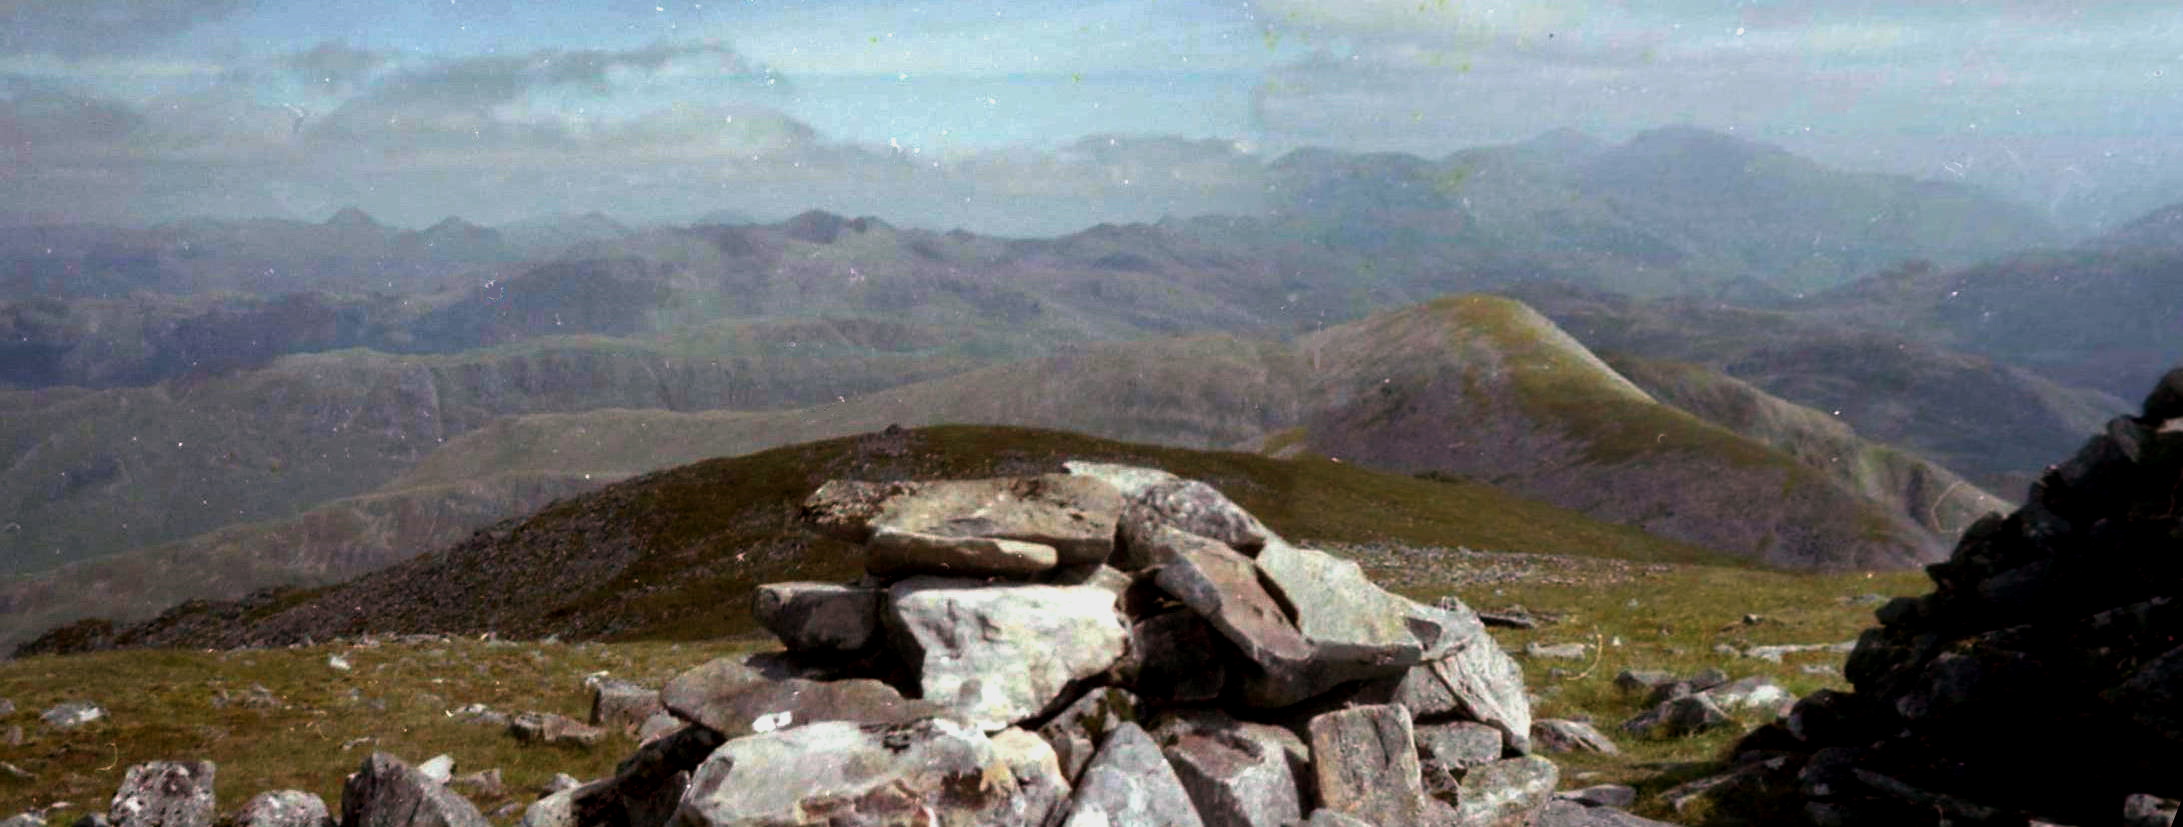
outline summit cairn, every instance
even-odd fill
[[[1460,601],[1427,606],[1378,588],[1350,561],[1290,544],[1211,486],[1152,469],[1071,461],[1067,473],[994,479],[875,483],[831,480],[804,502],[804,520],[817,531],[863,546],[865,578],[850,584],[780,583],[759,587],[754,614],[789,651],[712,661],[668,682],[659,699],[684,727],[648,743],[613,776],[557,793],[533,807],[526,824],[601,823],[701,825],[835,823],[986,825],[1276,825],[1302,822],[1477,826],[1547,824],[1555,765],[1529,754],[1531,718],[1520,670]]]
[[[1924,596],[1896,598],[1875,611],[1880,625],[1865,631],[1845,664],[1854,692],[1821,691],[1799,701],[1781,721],[1753,731],[1737,747],[1739,768],[1722,778],[1746,801],[1816,825],[2166,824],[2183,792],[2183,367],[2168,373],[2135,417],[2116,417],[2069,461],[2049,468],[2031,488],[2025,505],[2007,518],[1992,514],[1968,528],[1949,560],[1927,567],[1935,589]]]

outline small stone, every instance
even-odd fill
[[[1535,641],[1526,644],[1524,651],[1526,657],[1569,660],[1581,660],[1587,657],[1590,647],[1586,644],[1574,642],[1550,645],[1544,645]]]
[[[1614,742],[1588,723],[1559,719],[1541,719],[1534,722],[1532,729],[1532,744],[1537,751],[1548,753],[1592,752],[1606,754],[1616,754],[1620,751]]]
[[[1662,703],[1652,709],[1629,720],[1622,725],[1625,731],[1644,737],[1678,737],[1690,735],[1729,725],[1734,722],[1710,697],[1703,695],[1686,695]]]
[[[415,766],[418,771],[436,782],[444,784],[451,779],[456,760],[451,755],[440,754]]]
[[[347,825],[383,825],[388,824],[431,825],[435,827],[487,827],[484,817],[470,802],[388,753],[373,753],[346,779],[341,800],[341,823]]]
[[[1702,694],[1708,696],[1724,711],[1734,711],[1746,709],[1762,709],[1784,714],[1797,698],[1787,690],[1765,677],[1753,676],[1726,683],[1704,690]]]
[[[338,671],[350,671],[352,667],[347,659],[341,654],[329,655],[327,663],[329,667]]]
[[[447,782],[447,786],[461,791],[475,799],[494,800],[506,797],[507,791],[500,768],[493,768],[454,778]]]
[[[1601,784],[1558,793],[1554,796],[1560,800],[1571,801],[1593,807],[1609,807],[1625,809],[1634,805],[1637,798],[1637,792],[1633,787],[1617,784]]]
[[[686,724],[681,719],[669,713],[662,711],[649,716],[639,727],[637,736],[640,743],[648,742],[676,731]]]
[[[83,701],[63,703],[50,708],[41,714],[41,720],[50,727],[64,730],[76,728],[103,719],[107,714],[104,708],[94,703]]]
[[[568,717],[552,713],[526,712],[511,717],[507,731],[520,743],[554,746],[570,746],[587,747],[595,745],[606,737],[605,730],[585,724]]]

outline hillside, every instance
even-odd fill
[[[1247,448],[1282,455],[1310,453],[1381,468],[1464,476],[1735,556],[1800,567],[1896,566],[1915,561],[1996,500],[1915,456],[1864,441],[1830,417],[1785,403],[1701,368],[1636,365],[1632,373],[1687,410],[1660,404],[1543,320],[1511,301],[1470,297],[1324,331],[1293,346],[1226,336],[1098,345],[895,387],[808,408],[768,411],[603,410],[504,417],[449,439],[374,491],[287,518],[241,526],[0,584],[0,641],[20,640],[55,623],[98,614],[134,622],[182,598],[234,599],[260,587],[323,584],[442,546],[497,518],[521,514],[562,493],[686,463],[887,428],[972,423],[1058,429],[1105,438],[1197,449]],[[1750,485],[1799,493],[1762,509],[1741,504]],[[1475,451],[1448,451],[1414,441],[1442,432],[1464,433]],[[60,576],[107,584],[93,594],[61,587]],[[1557,391],[1530,404],[1508,404],[1541,387]],[[1390,416],[1376,418],[1373,406],[1399,400]],[[166,573],[152,586],[138,577],[152,567]]]
[[[1147,464],[1212,483],[1284,535],[1313,542],[1374,543],[1588,554],[1638,561],[1718,561],[1713,553],[1519,498],[1482,484],[1425,480],[1321,460],[1290,461],[1233,452],[1202,452],[1120,443],[1058,432],[1011,428],[951,426],[834,439],[688,465],[611,485],[484,531],[461,543],[328,589],[255,599],[234,606],[188,604],[144,625],[120,631],[88,623],[57,631],[27,651],[89,645],[215,647],[278,644],[370,632],[497,632],[506,636],[705,639],[751,629],[748,612],[722,606],[723,595],[745,596],[757,582],[852,578],[857,564],[851,546],[804,531],[796,519],[800,501],[826,479],[964,478],[1055,471],[1066,458]]]
[[[451,438],[509,414],[628,407],[686,410],[725,407],[760,409],[814,403],[967,369],[979,361],[954,349],[869,347],[839,333],[854,324],[805,323],[784,330],[764,327],[721,330],[701,341],[652,343],[577,337],[546,339],[447,356],[396,356],[362,350],[282,357],[267,368],[203,380],[87,392],[0,391],[8,415],[0,421],[0,447],[10,459],[0,473],[0,510],[13,527],[0,535],[0,571],[29,571],[176,540],[227,524],[282,518],[321,503],[372,491]]]
[[[2070,453],[2108,417],[2129,407],[2120,397],[2066,385],[1996,359],[1948,349],[1913,333],[1876,329],[1862,313],[1843,319],[1807,311],[1759,310],[1693,300],[1643,300],[1558,285],[1534,285],[1506,292],[1537,308],[1593,350],[1700,365],[1743,381],[1782,399],[1836,416],[1864,438],[1899,447],[1956,470],[1981,487],[2010,496],[2017,495],[2052,458]]]

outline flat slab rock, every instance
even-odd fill
[[[1444,658],[1487,636],[1474,613],[1424,605],[1386,591],[1371,581],[1356,563],[1322,552],[1273,541],[1258,553],[1254,563],[1272,590],[1292,609],[1296,628],[1312,646],[1313,671],[1319,676],[1320,691],[1343,682],[1393,675],[1419,663]]]
[[[731,738],[828,721],[896,725],[930,717],[958,717],[948,706],[904,697],[891,686],[871,678],[821,682],[798,678],[775,681],[731,658],[720,658],[687,671],[668,682],[661,694],[665,706],[676,715]]]
[[[1526,827],[1532,824],[1552,799],[1558,779],[1558,768],[1549,760],[1534,755],[1489,763],[1473,768],[1464,777],[1460,786],[1457,815],[1458,823],[1466,827]]]
[[[685,825],[807,824],[817,815],[821,823],[902,823],[923,810],[938,824],[1002,824],[1020,787],[1004,758],[982,731],[942,719],[927,719],[900,726],[863,725],[837,721],[754,735],[727,742],[709,756],[693,774],[671,823]]]
[[[865,567],[868,572],[883,577],[929,574],[957,576],[996,576],[1023,579],[1055,569],[1061,558],[1053,546],[1032,542],[977,536],[950,536],[881,526],[875,528],[867,548]]]
[[[993,538],[1052,547],[1063,564],[1103,562],[1111,555],[1118,521],[1124,504],[1120,493],[1109,483],[1095,477],[1065,474],[1048,474],[1039,476],[926,482],[916,489],[887,499],[869,523],[876,539],[881,532],[893,531],[952,538]]]
[[[920,577],[899,582],[890,588],[885,615],[891,647],[916,671],[921,698],[950,707],[986,731],[996,731],[1046,712],[1073,682],[1104,672],[1124,655],[1129,638],[1111,592],[1100,588],[985,583],[981,581]]]

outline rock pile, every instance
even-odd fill
[[[1040,825],[1539,824],[1558,780],[1554,764],[1529,754],[1532,720],[1519,668],[1461,603],[1424,606],[1374,586],[1354,563],[1288,543],[1210,486],[1149,469],[1070,462],[1070,473],[1006,479],[890,483],[828,482],[805,502],[805,519],[820,531],[863,545],[868,576],[854,584],[778,583],[759,588],[753,611],[790,651],[707,663],[668,682],[657,701],[687,726],[649,741],[612,776],[552,795],[530,808],[526,824],[679,824],[899,823]],[[1579,807],[1587,819],[1621,814]]]
[[[2031,488],[2026,505],[2008,517],[1990,516],[1970,527],[1948,561],[1927,567],[1936,588],[1922,597],[1893,599],[1875,612],[1881,625],[1863,634],[1843,669],[1855,692],[1818,692],[1798,702],[1783,721],[1752,732],[1739,746],[1740,774],[1734,785],[1756,800],[1784,804],[1812,824],[2026,824],[2036,820],[2068,824],[2168,823],[2146,812],[2172,811],[2152,798],[2183,798],[2183,495],[2183,368],[2168,374],[2135,417],[2116,418],[2069,461],[2048,470]]]

